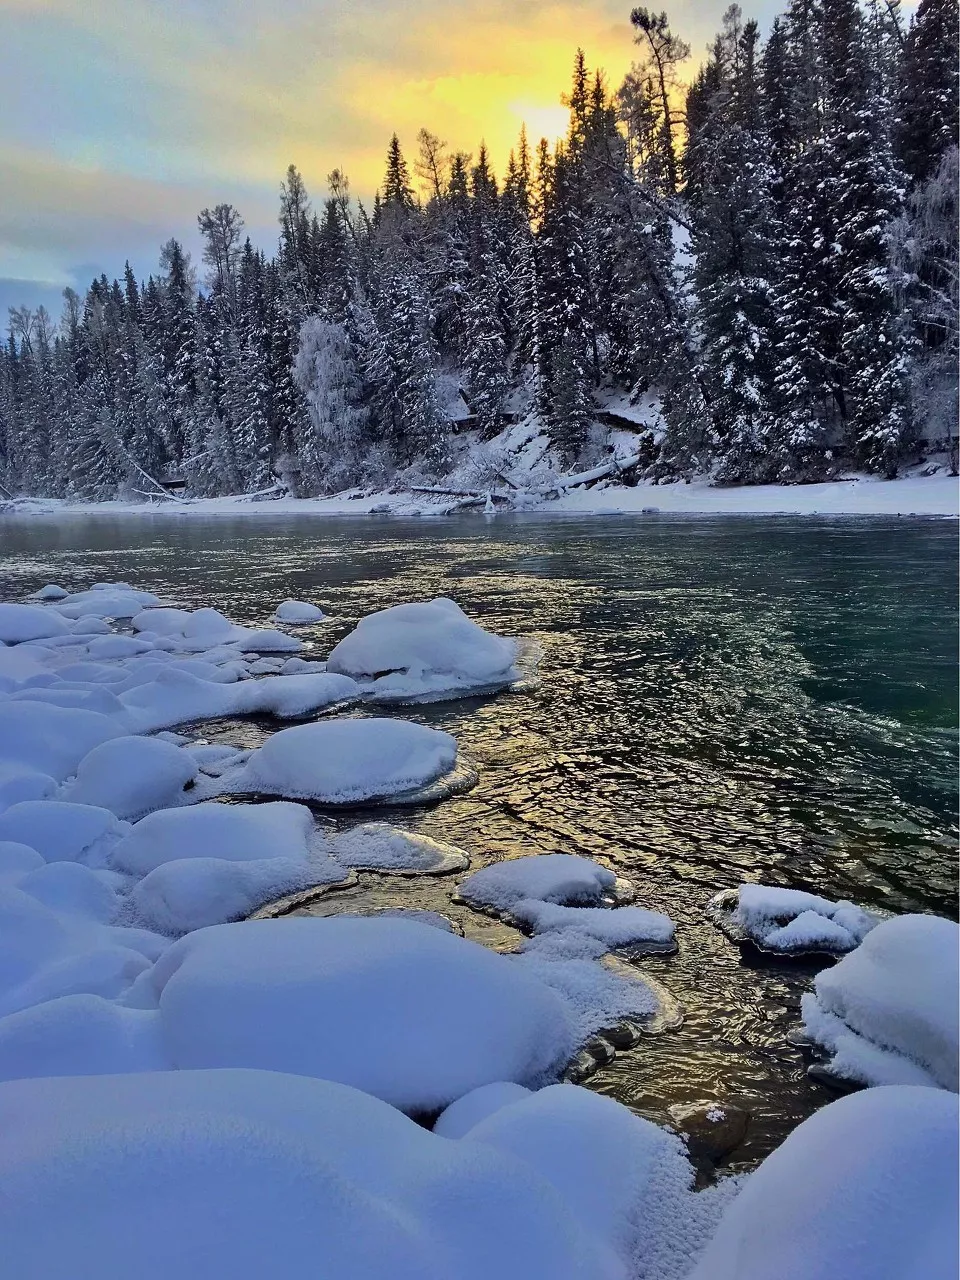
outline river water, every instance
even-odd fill
[[[702,907],[715,891],[751,879],[892,908],[956,914],[957,729],[956,671],[957,539],[954,521],[881,519],[462,516],[450,519],[98,516],[0,518],[0,597],[17,598],[50,580],[72,589],[97,580],[126,580],[192,607],[214,605],[242,623],[265,623],[279,599],[314,599],[332,618],[305,632],[320,658],[365,612],[445,594],[491,630],[532,640],[543,651],[536,685],[499,696],[391,711],[452,732],[480,777],[474,790],[420,810],[378,811],[385,817],[463,847],[477,866],[501,854],[565,852],[599,857],[639,886],[638,903],[667,912],[678,924],[679,954],[637,962],[685,1007],[685,1024],[621,1054],[588,1082],[656,1120],[665,1120],[670,1104],[719,1100],[743,1105],[752,1121],[731,1166],[750,1165],[831,1094],[807,1078],[804,1055],[785,1040],[817,965],[746,958],[705,920]],[[510,933],[449,904],[452,882],[365,877],[353,899],[443,909],[491,945],[509,946]],[[252,721],[215,726],[214,734],[240,744],[259,743],[276,724]]]

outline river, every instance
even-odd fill
[[[480,776],[476,788],[432,808],[377,813],[459,845],[479,864],[504,853],[568,852],[600,857],[639,886],[638,903],[669,913],[678,924],[678,955],[638,961],[687,1011],[684,1025],[621,1054],[588,1082],[658,1121],[671,1104],[717,1099],[745,1106],[752,1120],[732,1167],[750,1166],[831,1094],[806,1076],[803,1053],[786,1042],[816,965],[747,959],[706,921],[702,909],[713,892],[751,878],[891,908],[956,913],[956,681],[957,535],[954,521],[883,519],[475,516],[417,519],[255,515],[248,518],[92,515],[0,518],[0,596],[13,600],[51,580],[73,589],[98,580],[126,580],[192,607],[214,605],[240,622],[263,624],[284,597],[315,600],[332,616],[306,633],[320,656],[365,613],[397,603],[449,595],[485,627],[532,641],[543,651],[536,683],[511,694],[392,711],[453,733]],[[447,909],[453,884],[368,877],[354,896]],[[204,730],[242,744],[258,742],[277,725],[253,720]],[[471,933],[504,946],[489,920]]]

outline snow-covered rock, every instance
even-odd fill
[[[510,913],[514,919],[540,933],[573,929],[596,938],[610,948],[646,943],[666,947],[673,942],[674,924],[665,914],[634,906],[609,909],[565,906],[550,902],[522,899],[511,906]]]
[[[464,870],[470,864],[467,855],[452,845],[384,823],[366,823],[350,829],[335,836],[330,843],[337,860],[345,866],[366,869],[402,872],[437,874]]]
[[[281,624],[292,625],[302,625],[322,621],[325,615],[319,608],[311,603],[292,599],[286,599],[277,606],[274,615],[274,620]]]
[[[515,904],[525,899],[570,905],[596,906],[617,881],[614,873],[588,858],[566,854],[552,854],[509,859],[494,863],[474,873],[460,884],[458,891],[461,897],[472,905],[509,913]]]
[[[437,696],[445,691],[453,694],[474,688],[507,683],[518,678],[514,665],[517,654],[516,643],[488,632],[468,618],[452,600],[439,598],[430,602],[395,606],[364,617],[353,631],[336,645],[326,661],[329,670],[373,682],[372,693],[390,696]]]
[[[858,948],[815,978],[814,991],[801,998],[805,1032],[833,1054],[829,1069],[840,1078],[863,1084],[929,1084],[957,1092],[960,1045],[960,930],[954,922],[936,916],[908,915],[878,923]]]
[[[172,937],[178,937],[193,930],[242,919],[266,903],[293,892],[317,885],[341,882],[345,874],[342,868],[332,859],[271,856],[256,860],[239,860],[201,856],[165,861],[148,874],[130,892],[127,902],[135,920],[144,927]]]
[[[111,865],[120,871],[142,877],[166,863],[187,859],[210,859],[240,862],[257,862],[271,858],[304,861],[308,856],[314,823],[310,810],[302,805],[285,802],[258,804],[223,804],[208,802],[191,807],[159,810],[141,819],[111,851]]]
[[[958,1099],[937,1089],[899,1087],[877,1089],[838,1100],[808,1118],[761,1164],[725,1214],[689,1280],[896,1280],[953,1280],[957,1273]]]
[[[512,1154],[506,1134],[489,1141],[452,1142],[435,1136],[386,1104],[336,1083],[266,1072],[224,1070],[23,1081],[1,1087],[0,1220],[5,1269],[24,1280],[61,1276],[81,1280],[136,1276],[138,1280],[209,1280],[212,1274],[244,1280],[307,1274],[313,1268],[327,1280],[491,1280],[627,1280],[627,1260],[603,1233],[615,1210],[605,1207],[603,1224],[584,1225],[585,1209],[569,1202],[557,1169],[546,1177],[532,1120],[525,1137],[536,1164]],[[578,1148],[590,1145],[571,1113],[565,1129]],[[619,1159],[632,1174],[642,1161]]]
[[[5,644],[18,644],[68,633],[68,627],[63,618],[50,609],[32,605],[13,603],[0,603],[0,640]]]
[[[63,790],[61,798],[72,802],[106,808],[122,819],[134,821],[153,810],[183,802],[186,797],[185,788],[193,783],[199,772],[195,761],[182,749],[155,739],[137,736],[128,736],[111,739],[97,746],[81,760],[76,776]]]
[[[75,773],[80,762],[93,748],[109,739],[121,736],[124,730],[111,719],[100,713],[83,709],[59,707],[36,702],[8,700],[0,703],[0,759],[9,760],[48,775],[61,782]]]
[[[373,799],[396,798],[430,784],[452,770],[457,759],[457,745],[452,735],[397,719],[334,719],[278,731],[228,780],[228,790],[314,800],[331,804],[351,804]],[[276,677],[277,681],[322,680],[327,677]]]
[[[126,620],[132,618],[146,607],[160,604],[159,599],[151,593],[135,590],[122,584],[104,584],[84,592],[72,593],[49,607],[65,618],[73,619],[88,618],[110,618]]]
[[[93,867],[102,867],[110,851],[131,829],[129,824],[120,820],[110,811],[102,807],[52,800],[35,800],[15,804],[0,815],[0,839],[23,843],[37,850],[47,862],[77,861]]]
[[[708,914],[735,942],[749,941],[766,950],[788,954],[809,952],[846,953],[859,945],[870,931],[884,918],[881,914],[865,910],[848,901],[835,902],[814,894],[785,888],[743,883],[737,890],[724,890],[708,903]]]
[[[355,682],[347,677],[324,673],[320,674],[269,677],[237,683],[235,674],[224,679],[222,668],[210,667],[206,671],[184,670],[185,664],[179,663],[174,666],[159,668],[148,678],[119,695],[129,724],[143,733],[201,720],[259,713],[271,713],[282,718],[297,718],[348,702],[359,696],[360,691]]]
[[[289,1071],[350,1084],[408,1111],[431,1111],[482,1085],[503,1080],[532,1085],[560,1071],[573,1051],[572,1030],[563,1000],[509,959],[441,930],[394,918],[300,917],[229,924],[192,933],[168,949],[138,987],[139,998],[158,1001],[171,1062],[181,1069],[240,1066]]]
[[[531,1090],[512,1082],[494,1082],[471,1091],[455,1101],[442,1112],[433,1125],[433,1133],[451,1139],[461,1138],[479,1123],[504,1107],[531,1095]]]

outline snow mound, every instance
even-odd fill
[[[78,861],[93,867],[102,867],[110,851],[130,830],[129,824],[118,820],[113,813],[104,808],[54,800],[39,800],[17,803],[0,815],[0,840],[16,841],[34,848],[47,862]]]
[[[63,995],[0,1018],[0,1082],[39,1077],[106,1075],[119,1071],[127,1073],[164,1070],[170,1068],[160,1039],[160,1019],[157,1011],[127,1008],[96,993]]]
[[[305,861],[313,831],[313,817],[306,806],[284,802],[260,804],[223,804],[208,801],[192,807],[160,810],[148,815],[136,824],[112,850],[111,865],[119,871],[143,877],[164,864],[185,859],[209,859],[239,862],[257,862],[268,859]]]
[[[573,907],[527,899],[523,899],[511,906],[510,913],[519,922],[532,928],[535,933],[567,930],[571,929],[588,934],[612,948],[647,943],[663,946],[671,944],[674,937],[674,924],[665,914],[633,906],[609,909]]]
[[[570,1083],[552,1086],[500,1108],[471,1128],[463,1142],[493,1147],[528,1164],[554,1185],[583,1229],[596,1231],[620,1257],[632,1251],[638,1221],[642,1221],[665,1195],[675,1194],[674,1210],[680,1210],[693,1178],[684,1145],[679,1136],[631,1113],[611,1100]]]
[[[531,899],[542,902],[591,906],[599,904],[605,894],[616,882],[615,874],[588,858],[566,854],[551,854],[516,858],[494,863],[476,872],[460,884],[458,891],[461,897],[471,905],[509,913],[520,900]]]
[[[457,744],[450,734],[395,719],[337,719],[278,731],[226,782],[227,789],[237,792],[258,793],[308,799],[331,804],[348,804],[375,799],[394,798],[423,787],[451,771],[456,763]],[[276,677],[281,680],[325,679],[319,677]]]
[[[374,682],[372,693],[399,696],[438,695],[445,690],[455,694],[472,688],[508,683],[518,678],[514,665],[518,651],[514,642],[491,634],[467,617],[453,601],[441,597],[430,602],[395,606],[364,617],[355,629],[334,648],[326,661],[329,670]]]
[[[433,1125],[433,1133],[449,1139],[460,1139],[478,1124],[504,1107],[529,1096],[531,1091],[520,1085],[509,1082],[495,1082],[476,1089],[456,1100],[442,1112]]]
[[[154,634],[168,638],[179,652],[200,653],[219,647],[228,647],[239,653],[297,651],[303,646],[300,641],[279,631],[251,629],[234,623],[216,609],[204,608],[193,611],[174,608],[148,608],[131,618],[134,629],[143,634]]]
[[[861,945],[832,968],[817,975],[813,992],[802,997],[802,1011],[806,1033],[834,1054],[830,1069],[836,1076],[862,1084],[926,1083],[957,1092],[960,1049],[960,929],[954,922],[935,916],[907,915],[879,923]]]
[[[56,584],[48,584],[31,594],[28,599],[44,602],[50,602],[62,600],[69,596],[70,592]]]
[[[346,866],[355,868],[424,874],[439,874],[464,870],[470,864],[467,855],[453,846],[426,836],[406,831],[386,823],[369,823],[360,825],[335,836],[330,843],[338,861]]]
[[[71,910],[55,910],[21,887],[0,889],[0,1017],[67,995],[90,992],[112,1000],[123,993],[149,964],[135,937],[126,938],[124,930],[104,925],[91,918],[89,884],[64,883],[64,878],[48,875],[54,868],[44,868],[28,874],[35,888],[51,891],[51,896],[68,899]]]
[[[208,665],[204,671],[186,670],[183,663],[156,669],[149,679],[126,690],[119,696],[131,726],[144,733],[197,721],[265,712],[284,718],[296,718],[349,701],[359,696],[359,686],[349,678],[325,673],[274,677],[237,683],[235,674],[228,672],[225,680],[221,669]]]
[[[210,1280],[211,1274],[245,1280],[319,1272],[327,1280],[491,1280],[626,1280],[625,1264],[540,1169],[491,1142],[453,1142],[434,1136],[382,1102],[335,1083],[265,1072],[226,1070],[15,1082],[0,1088],[0,1120],[5,1136],[0,1162],[4,1193],[0,1209],[5,1268],[19,1278],[69,1276],[74,1280],[135,1276],[140,1280]]]
[[[148,592],[137,591],[123,584],[104,584],[84,592],[73,593],[49,606],[63,617],[71,619],[92,618],[109,618],[125,620],[132,618],[146,607],[160,604],[160,599]]]
[[[325,615],[318,607],[308,602],[287,599],[277,606],[273,619],[279,623],[290,625],[302,625],[322,621]]]
[[[66,634],[69,629],[64,619],[50,609],[27,604],[9,603],[0,603],[0,642],[13,645]]]
[[[957,1275],[957,1099],[939,1090],[898,1087],[873,1090],[838,1100],[808,1118],[758,1167],[725,1215],[689,1280],[831,1280],[854,1276],[858,1280],[950,1280]]]
[[[135,736],[110,739],[96,747],[81,760],[75,780],[63,789],[62,799],[110,809],[119,818],[134,821],[152,810],[182,802],[186,799],[185,788],[194,783],[198,772],[196,764],[182,749],[155,739]]]
[[[108,717],[94,711],[64,708],[36,702],[8,701],[0,703],[0,759],[9,760],[48,775],[61,782],[75,773],[82,758],[102,742],[122,735],[124,730]]]
[[[554,993],[507,958],[441,930],[395,918],[301,917],[227,924],[190,934],[169,948],[146,977],[159,1002],[165,1041],[174,1064],[182,1069],[239,1066],[289,1071],[350,1084],[403,1109],[416,1112],[436,1110],[480,1085],[504,1080],[531,1085],[560,1071],[574,1048],[566,1008]]]
[[[735,942],[749,941],[766,950],[787,954],[795,954],[813,951],[840,954],[853,950],[884,917],[880,914],[863,910],[845,899],[837,902],[803,891],[753,884],[742,884],[738,889],[722,891],[708,903],[708,914]]]
[[[197,929],[242,919],[258,908],[286,894],[317,885],[342,882],[345,872],[335,861],[292,856],[240,861],[203,856],[166,861],[148,874],[131,891],[128,901],[134,919],[147,928],[175,938]]]

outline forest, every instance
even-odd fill
[[[566,138],[553,145],[521,136],[500,176],[482,143],[473,155],[454,151],[426,128],[406,153],[395,135],[389,143],[384,178],[372,204],[355,199],[345,173],[330,173],[325,197],[313,201],[293,164],[280,186],[279,241],[272,255],[250,242],[239,210],[224,202],[199,213],[203,260],[196,266],[177,238],[163,245],[155,275],[93,280],[84,296],[67,288],[61,315],[15,307],[0,354],[0,493],[102,500],[117,496],[321,494],[497,475],[510,482],[513,445],[541,437],[551,465],[560,470],[594,466],[612,451],[610,423],[634,429],[638,475],[659,479],[707,474],[718,484],[798,483],[827,479],[850,467],[892,477],[956,437],[958,334],[958,0],[923,0],[908,23],[894,0],[793,0],[765,34],[733,4],[692,80],[689,47],[662,13],[634,8],[635,62],[619,87],[575,54]]]

